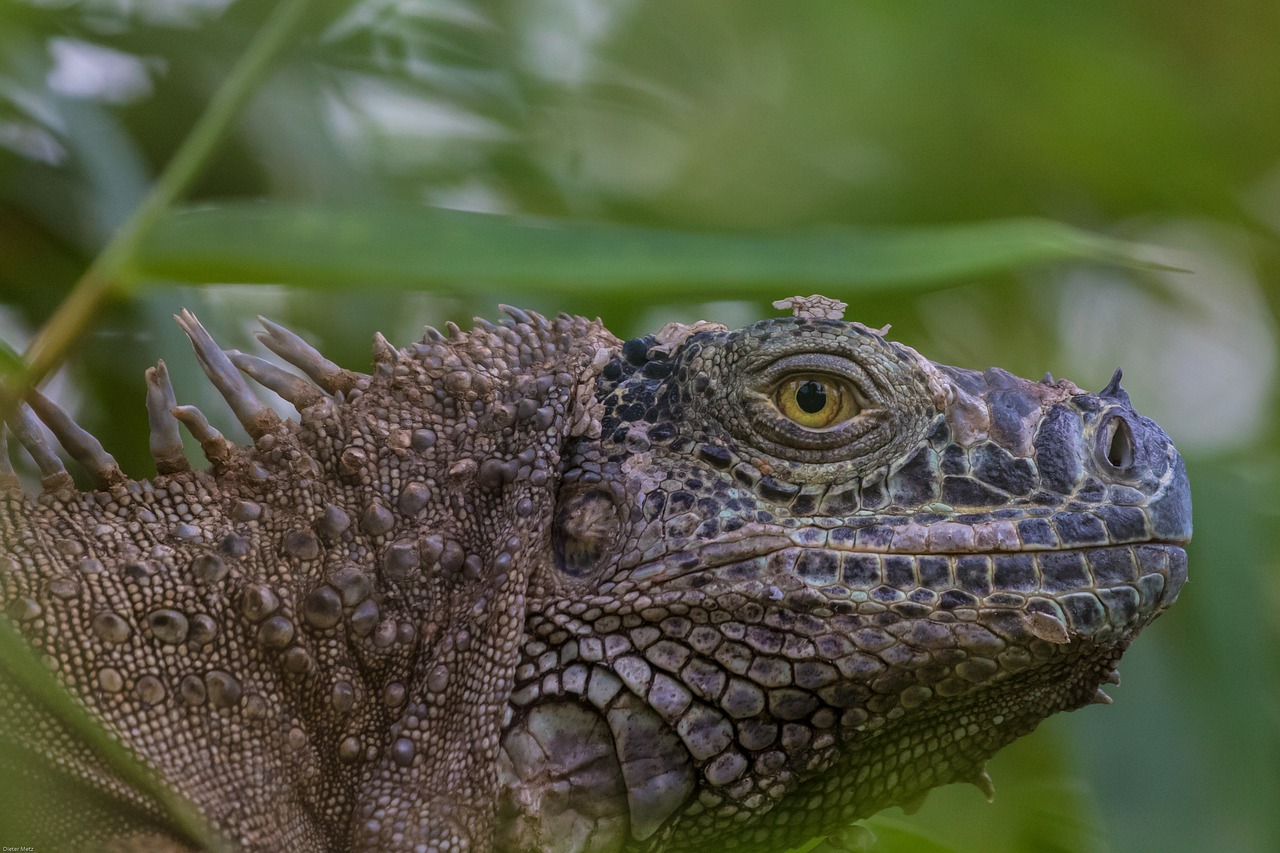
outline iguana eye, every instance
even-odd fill
[[[811,375],[800,375],[787,378],[778,386],[773,396],[773,403],[783,415],[800,426],[816,430],[824,430],[843,424],[858,414],[860,409],[852,388],[836,378]]]

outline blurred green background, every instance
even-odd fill
[[[1011,0],[982,2],[696,2],[620,0],[316,0],[289,36],[274,70],[250,80],[252,98],[184,196],[189,213],[164,217],[124,267],[121,296],[101,308],[48,386],[136,476],[150,475],[141,372],[159,356],[168,360],[181,402],[201,404],[228,434],[240,434],[203,380],[169,315],[189,305],[224,344],[256,352],[253,315],[262,312],[297,329],[342,364],[365,367],[373,329],[403,345],[428,324],[494,315],[496,303],[600,316],[624,338],[673,320],[711,319],[735,325],[773,314],[770,300],[817,289],[850,302],[849,317],[880,327],[939,362],[1067,377],[1100,388],[1118,363],[1137,407],[1167,428],[1187,457],[1196,506],[1190,582],[1178,604],[1126,656],[1115,703],[1054,718],[992,762],[996,804],[961,785],[936,791],[914,817],[892,810],[872,823],[885,851],[1280,851],[1280,573],[1278,569],[1276,307],[1280,295],[1280,5],[1271,0],[1126,2]],[[22,350],[163,170],[276,4],[243,0],[0,0],[0,337]],[[1004,219],[1036,216],[1119,240],[1151,266],[1114,262],[1113,244],[1037,222],[1002,232]]]

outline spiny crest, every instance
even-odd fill
[[[599,320],[593,321],[562,313],[552,321],[536,313],[502,305],[499,309],[508,316],[496,323],[478,317],[473,319],[473,328],[465,331],[452,322],[447,322],[443,333],[429,326],[425,328],[423,339],[408,349],[430,370],[439,366],[448,369],[481,368],[500,373],[528,367],[536,363],[553,361],[559,352],[585,340],[600,328]]]
[[[176,399],[164,361],[160,360],[155,367],[147,369],[145,376],[147,388],[147,404],[150,438],[150,450],[160,474],[171,474],[191,470],[183,449],[178,420],[173,413],[177,405]]]
[[[453,323],[446,324],[447,335],[427,326],[421,341],[401,351],[380,334],[373,336],[373,359],[380,376],[405,378],[413,361],[426,370],[428,379],[439,381],[456,393],[461,385],[483,394],[490,383],[485,376],[517,375],[534,363],[551,361],[563,349],[587,337],[599,323],[563,314],[550,321],[539,314],[504,305],[499,307],[506,316],[496,324],[477,317],[474,328],[465,332]],[[281,396],[300,412],[324,402],[338,403],[372,377],[338,366],[294,332],[263,317],[258,318],[264,329],[255,336],[265,347],[302,373],[301,377],[259,357],[232,349],[222,350],[192,312],[185,309],[174,318],[189,338],[201,367],[250,437],[256,440],[277,431],[284,424],[279,415],[255,396],[245,377]],[[107,490],[128,480],[112,456],[61,408],[34,389],[9,420],[9,430],[37,464],[45,494],[74,488],[74,481],[44,433],[46,426],[60,446],[89,473],[96,489]],[[146,371],[146,399],[150,436],[149,447],[159,475],[171,475],[192,470],[183,448],[179,426],[186,427],[215,471],[231,465],[239,449],[220,433],[197,407],[178,404],[164,361]],[[0,489],[18,490],[18,480],[6,456],[0,469]]]
[[[266,331],[256,334],[257,339],[273,352],[287,362],[303,371],[309,378],[330,395],[349,392],[363,375],[340,367],[325,357],[317,350],[295,333],[259,315],[259,320]]]
[[[495,323],[476,317],[474,328],[463,332],[455,323],[446,323],[444,333],[427,326],[422,339],[398,354],[415,360],[421,379],[439,392],[482,408],[478,422],[483,430],[504,427],[517,420],[533,419],[541,430],[550,425],[556,414],[546,398],[553,385],[569,387],[577,375],[594,375],[608,359],[612,346],[620,343],[597,321],[561,313],[552,321],[534,312],[501,305],[505,318]],[[571,406],[567,432],[572,435],[591,434],[600,426],[591,383],[584,383]],[[408,371],[410,365],[402,364],[394,369]],[[555,364],[553,373],[540,369]]]
[[[289,329],[259,317],[265,330],[256,336],[269,349],[305,374],[306,380],[263,359],[234,350],[222,350],[195,316],[186,309],[174,317],[190,340],[201,367],[249,435],[256,440],[276,431],[284,424],[279,415],[255,396],[244,376],[279,395],[301,411],[327,400],[339,400],[367,376],[335,365]],[[60,407],[38,391],[32,390],[8,421],[8,429],[37,464],[45,494],[74,488],[74,481],[44,433],[46,427],[63,449],[90,474],[96,489],[109,490],[128,481],[113,457]],[[239,449],[222,435],[196,406],[178,404],[164,361],[146,371],[146,402],[150,434],[149,447],[159,475],[172,475],[192,470],[183,448],[179,426],[185,426],[215,470],[229,466]],[[15,491],[21,487],[6,454],[0,454],[0,489]],[[7,447],[7,435],[0,429],[0,447]],[[391,345],[378,336],[387,349]],[[375,356],[381,354],[375,343]]]
[[[0,422],[0,491],[14,491],[20,488],[19,480],[13,467],[7,451],[8,445],[8,427]]]
[[[19,407],[9,419],[8,425],[21,445],[34,460],[40,472],[42,486],[45,492],[52,492],[74,487],[74,482],[63,464],[45,438],[38,421],[30,408],[24,405]]]
[[[293,405],[300,411],[319,402],[327,396],[321,389],[301,378],[263,359],[234,350],[228,350],[227,354],[234,365],[252,379],[275,393]]]

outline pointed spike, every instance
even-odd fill
[[[994,803],[995,791],[993,782],[985,767],[978,769],[974,775],[967,781],[981,791],[989,803]]]
[[[1042,379],[1041,380],[1041,384],[1048,385],[1054,385],[1055,380],[1051,372],[1046,371]]]
[[[75,489],[74,481],[44,436],[40,423],[27,405],[23,404],[19,406],[9,421],[9,425],[19,442],[35,461],[41,473],[42,488],[46,492],[55,492],[66,488]]]
[[[326,358],[317,350],[292,331],[259,315],[259,321],[266,331],[256,336],[262,343],[286,361],[301,370],[323,389],[331,394],[341,391],[349,391],[354,388],[360,374],[342,368]]]
[[[1105,388],[1100,391],[1098,396],[1105,398],[1118,400],[1124,402],[1128,402],[1129,398],[1127,392],[1121,387],[1122,369],[1117,368],[1110,381]]]
[[[279,416],[255,397],[230,360],[200,323],[196,316],[186,309],[174,317],[189,338],[203,370],[231,408],[237,419],[254,440],[276,429],[280,424]]]
[[[446,324],[446,334],[449,339],[454,340],[461,338],[463,334],[460,328],[452,321],[448,321]]]
[[[263,359],[234,350],[227,350],[226,354],[234,365],[252,379],[275,393],[293,405],[300,411],[326,399],[325,392],[302,378],[288,372]]]
[[[0,490],[7,491],[21,491],[21,483],[12,465],[9,454],[8,430],[5,424],[0,423]]]
[[[501,312],[505,314],[513,321],[517,324],[534,325],[534,321],[528,312],[518,308],[500,303],[498,307]]]
[[[146,401],[150,431],[149,446],[159,474],[172,474],[191,470],[183,446],[178,421],[171,412],[177,404],[165,362],[161,359],[155,367],[148,368],[145,373],[147,389]]]
[[[398,351],[386,338],[381,332],[376,332],[373,337],[372,352],[373,361],[378,365],[393,366],[396,362],[399,355]]]
[[[1105,693],[1103,689],[1099,687],[1091,698],[1088,704],[1094,704],[1109,705],[1113,703],[1113,699],[1109,695]]]
[[[1111,685],[1120,686],[1121,682],[1121,678],[1118,670],[1113,669],[1104,677],[1104,682]]]
[[[104,490],[127,479],[112,456],[107,453],[99,441],[76,423],[62,408],[33,388],[28,394],[27,401],[34,413],[50,430],[66,451],[89,473],[97,487]]]
[[[236,448],[232,443],[224,438],[220,432],[211,426],[204,414],[194,406],[177,406],[172,411],[173,415],[184,425],[201,446],[202,450],[208,461],[216,467],[224,466],[235,456]]]

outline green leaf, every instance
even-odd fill
[[[882,812],[866,820],[865,825],[877,838],[876,853],[957,853],[957,849],[942,841],[935,835],[902,819],[886,816]]]
[[[695,233],[608,224],[493,215],[406,205],[387,205],[360,209],[244,203],[169,212],[144,239],[132,258],[130,276],[195,283],[228,282],[280,282],[319,288],[350,287],[355,283],[387,289],[474,290],[476,284],[568,294],[589,286],[598,292],[643,287],[647,298],[671,300],[777,295],[779,286],[875,289],[916,289],[1053,261],[1072,259],[1137,265],[1134,246],[1047,220],[1017,219],[968,224],[904,228],[831,229],[758,233]]]
[[[0,340],[0,376],[4,377],[5,381],[20,374],[23,368],[22,356],[5,341]]]
[[[129,815],[138,810],[135,819],[155,821],[158,814],[166,818],[161,829],[201,850],[218,851],[226,848],[192,805],[163,784],[154,773],[101,726],[87,709],[69,695],[5,618],[0,617],[0,740],[0,765],[7,771],[0,783],[0,825],[15,844],[24,844],[49,831],[48,815],[58,815],[57,834],[91,830],[94,821],[104,814]],[[58,769],[58,765],[30,746],[21,733],[29,728],[31,719],[40,719],[42,732],[55,724],[80,745],[88,747],[106,770],[134,790],[137,797],[129,801],[109,797],[106,791],[83,779]]]
[[[880,813],[851,826],[829,839],[814,839],[805,844],[790,850],[785,853],[833,853],[837,850],[866,850],[870,853],[960,853],[957,849],[946,844],[924,828]]]

